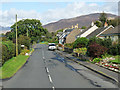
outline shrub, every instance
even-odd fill
[[[6,41],[1,43],[7,47],[7,51],[8,55],[7,58],[9,59],[13,57],[14,55],[15,57],[15,44],[10,41]]]
[[[76,38],[78,39],[74,42],[73,47],[74,48],[79,48],[86,47],[88,43],[88,39],[84,37],[80,37],[82,38]]]
[[[84,55],[86,55],[87,49],[88,48],[76,48],[78,49],[74,49],[74,52]]]
[[[64,46],[72,49],[73,47],[73,43],[66,43]]]
[[[98,63],[102,60],[99,58],[94,58],[92,62],[94,63]]]
[[[114,45],[109,48],[108,53],[108,54],[113,55],[120,55],[120,50],[119,52],[120,48],[120,45],[118,44],[116,45]]]
[[[2,64],[8,60],[9,59],[15,56],[15,47],[14,43],[13,43],[10,41],[4,41],[6,42],[2,42],[2,60],[3,60]]]
[[[28,48],[26,49],[30,49],[30,38],[26,36],[20,35],[18,39],[18,44],[23,45],[24,45]]]
[[[100,45],[95,42],[93,43],[92,43],[88,46],[87,50],[87,54],[90,56],[96,58],[94,57],[99,57],[104,54],[106,53],[107,49],[106,47]]]

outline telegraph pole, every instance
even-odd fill
[[[27,38],[28,36],[28,28],[27,30]]]
[[[17,36],[17,13],[16,15],[16,57],[18,54],[18,47]]]

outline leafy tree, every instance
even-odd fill
[[[107,20],[107,14],[103,12],[103,13],[100,14],[99,20],[102,22],[103,26],[104,26],[104,25]]]
[[[86,29],[87,27],[86,26],[82,26],[81,29]]]
[[[61,32],[63,32],[63,29],[60,29],[59,31],[58,29],[56,33]]]
[[[96,21],[95,24],[97,27],[101,27],[102,25],[103,24],[99,21]]]
[[[106,47],[100,45],[95,42],[94,42],[90,44],[87,49],[87,54],[92,57],[95,58],[95,57],[99,57],[104,54],[106,53],[107,49]]]
[[[36,42],[38,39],[39,41],[42,35],[46,36],[47,32],[48,33],[47,29],[45,29],[43,28],[41,23],[40,20],[32,19],[24,19],[17,22],[18,27],[17,28],[18,33],[18,37],[21,35],[27,36],[27,30],[28,32],[28,37],[32,38],[30,37],[34,38],[32,37],[36,38]],[[11,26],[11,32],[6,34],[7,36],[10,40],[15,39],[16,27],[16,22],[15,24]],[[31,39],[32,41],[34,40],[32,39]]]
[[[115,26],[120,25],[120,18],[116,18],[112,20],[107,20],[108,25],[111,25],[115,27]]]
[[[82,38],[77,38],[77,39],[74,43],[73,48],[77,48],[86,47],[88,43],[88,39],[84,37],[80,37]]]

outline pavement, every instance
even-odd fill
[[[119,80],[120,74],[112,71],[99,66],[95,64],[93,64],[89,62],[83,61],[73,56],[72,55],[62,51],[56,51],[68,58],[74,61],[79,64],[84,66],[92,70],[93,71],[102,75],[113,80],[118,83],[119,81],[120,83],[120,78]]]
[[[43,44],[42,45],[38,44],[37,45],[35,48],[35,50],[32,54],[28,60],[28,61],[22,69],[17,72],[15,76],[8,80],[6,80],[2,81],[3,88],[50,88],[53,90],[54,90],[57,88],[118,88],[115,84],[105,80],[104,79],[99,77],[93,72],[92,72],[87,68],[81,65],[79,65],[74,62],[68,60],[68,61],[63,57],[59,54],[54,51],[48,51],[48,46]],[[79,66],[79,70],[78,68]]]

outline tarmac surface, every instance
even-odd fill
[[[3,81],[2,86],[3,84],[3,88],[52,88],[53,90],[56,88],[118,88],[118,86],[113,83],[112,83],[108,81],[91,71],[87,68],[81,65],[79,65],[74,62],[67,60],[63,57],[54,51],[48,51],[48,46],[43,44],[37,44],[36,48],[35,46],[35,51],[33,52],[25,66],[20,70],[17,72],[15,76],[8,80]]]

